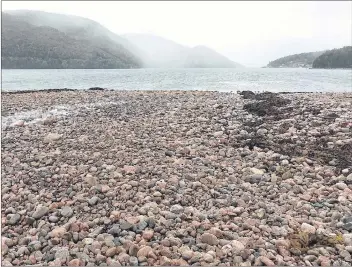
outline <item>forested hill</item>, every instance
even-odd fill
[[[296,54],[283,57],[270,62],[267,66],[267,67],[272,68],[298,68],[302,67],[304,68],[308,68],[312,67],[314,60],[318,57],[324,53],[324,51],[320,51],[318,52],[312,52]]]
[[[3,11],[2,16],[2,68],[7,69],[26,68],[51,69],[70,68],[74,69],[79,68],[81,69],[92,68],[98,69],[103,68],[138,68],[142,66],[142,62],[138,58],[122,45],[113,40],[107,36],[91,36],[89,28],[81,28],[79,36],[76,32],[64,32],[53,27],[32,24],[30,20],[26,21],[26,17],[14,14],[10,15]]]
[[[313,63],[313,68],[324,68],[328,69],[339,68],[352,68],[352,46],[346,46],[344,47],[339,49],[335,49],[327,51],[315,59]]]
[[[149,35],[129,34],[122,36],[115,34],[97,22],[89,19],[77,16],[30,10],[11,10],[2,13],[2,68],[79,68],[83,69],[90,68],[137,68],[144,67],[179,68],[223,68],[244,67],[211,49],[203,46],[191,48],[184,46],[163,38]]]

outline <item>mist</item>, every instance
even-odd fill
[[[120,36],[110,31],[97,22],[83,17],[31,10],[10,10],[3,13],[5,25],[4,30],[4,54],[3,61],[6,67],[43,67],[47,66],[60,68],[65,67],[83,67],[90,68],[94,66],[100,68],[120,67],[143,68],[231,68],[242,67],[242,65],[232,61],[210,48],[205,46],[188,47],[164,38],[148,34],[128,34]],[[42,51],[48,50],[43,54],[36,54],[34,61],[32,56],[36,46],[42,47]],[[79,42],[86,44],[85,50],[79,51]],[[99,65],[92,61],[105,61],[110,58],[109,64],[100,63]],[[33,62],[29,64],[18,57],[20,55],[25,55],[27,62]],[[70,61],[73,57],[81,60],[79,64]],[[19,36],[13,33],[19,31],[23,32]],[[44,58],[43,63],[38,63],[39,58]],[[49,45],[48,40],[56,40],[55,42]],[[16,50],[17,44],[21,44],[21,48]],[[45,28],[50,32],[42,32]],[[19,62],[12,60],[14,56]],[[63,66],[61,60],[65,60]],[[50,29],[59,31],[50,31]],[[71,45],[67,46],[70,41]],[[35,36],[35,40],[31,39]]]
[[[113,33],[122,36],[133,34],[146,34],[160,37],[174,42],[183,47],[192,48],[199,46],[205,46],[223,55],[233,62],[252,67],[262,67],[272,60],[291,54],[324,50],[351,45],[352,35],[352,5],[351,1],[341,2],[334,1],[298,2],[170,2],[80,2],[76,1],[64,2],[23,2],[4,2],[2,6],[3,10],[28,9],[59,13],[84,17],[97,22]],[[141,52],[145,58],[155,55],[150,51],[158,51],[157,46],[146,48]],[[179,50],[167,55],[160,53],[164,58],[168,57],[172,61],[180,56]],[[55,27],[64,27],[60,21],[55,20]],[[136,53],[141,49],[129,47]],[[157,59],[153,64],[163,64]],[[75,19],[75,23],[80,24],[79,19]],[[125,41],[120,39],[120,43]]]

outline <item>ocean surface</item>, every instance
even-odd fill
[[[292,92],[352,92],[352,70],[291,69],[249,68],[242,69],[144,69],[122,70],[83,70],[71,69],[49,70],[2,70],[2,91],[31,90],[64,88],[81,89],[87,89],[91,87],[101,87],[109,89],[124,90],[197,90],[226,91],[249,90],[253,91]]]

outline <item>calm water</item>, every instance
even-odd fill
[[[280,69],[246,68],[244,69],[148,69],[126,70],[2,70],[2,90],[6,91],[23,90],[63,88],[85,89],[97,86],[111,89],[124,90],[206,90],[229,91],[245,90],[260,91],[290,91],[329,92],[333,91],[337,92],[352,92],[352,70],[324,70],[302,69]]]

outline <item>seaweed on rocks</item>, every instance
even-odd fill
[[[343,244],[344,242],[342,235],[339,233],[333,236],[329,236],[322,234],[314,234],[306,232],[300,230],[296,230],[296,232],[288,235],[289,247],[290,252],[296,255],[300,255],[307,252],[310,249],[317,247],[335,247],[336,244]]]
[[[310,151],[309,155],[311,158],[315,158],[323,164],[330,164],[334,165],[337,171],[340,171],[347,168],[352,168],[352,144],[345,144],[338,148],[330,148],[325,145],[321,143],[320,139],[319,139],[309,147]]]
[[[248,111],[249,113],[253,113],[259,116],[264,116],[275,113],[276,114],[277,114],[277,110],[275,107],[271,106],[269,102],[265,101],[260,101],[262,102],[257,102],[249,103],[244,105],[244,109]]]
[[[264,93],[259,93],[254,96],[254,99],[257,100],[267,100],[272,98],[276,96],[277,95],[276,93],[268,92],[262,92]]]
[[[255,135],[255,136],[249,139],[243,139],[238,142],[238,147],[248,147],[251,151],[255,147],[263,149],[267,148],[275,152],[283,155],[287,155],[291,157],[302,156],[308,151],[307,157],[316,161],[324,165],[330,165],[334,166],[336,173],[340,173],[344,169],[352,169],[352,144],[345,144],[339,147],[328,147],[326,143],[322,138],[318,138],[315,142],[306,141],[301,144],[297,144],[296,140],[285,138],[278,138],[270,139],[264,136],[259,136]]]
[[[249,149],[252,150],[255,148],[253,147],[257,147],[263,149],[264,149],[268,147],[269,147],[268,144],[264,138],[258,137],[256,137],[251,139],[245,143],[244,142],[244,146],[248,146]]]
[[[333,121],[337,118],[339,118],[339,115],[333,112],[328,114],[323,118],[326,120]]]
[[[284,109],[280,109],[281,107],[285,107],[291,103],[291,100],[277,96],[277,94],[269,92],[265,92],[260,94],[255,95],[252,99],[259,100],[254,102],[248,103],[244,105],[244,109],[248,111],[250,113],[255,114],[259,116],[266,116],[275,115],[277,116],[284,111],[286,111]],[[288,111],[292,110],[288,106]]]
[[[280,97],[278,94],[267,92],[259,94],[251,95],[251,99],[256,100],[244,105],[244,109],[248,112],[255,115],[248,119],[241,121],[244,128],[249,134],[240,136],[235,147],[247,147],[252,150],[256,147],[262,149],[268,149],[280,154],[292,157],[299,157],[304,156],[321,164],[331,166],[338,175],[343,169],[352,169],[352,144],[348,143],[337,145],[331,145],[331,135],[334,135],[335,128],[326,129],[325,131],[316,131],[312,130],[313,138],[303,138],[302,135],[291,138],[294,134],[289,134],[291,126],[296,131],[303,131],[306,126],[317,127],[322,123],[326,125],[334,123],[336,119],[340,119],[340,115],[335,112],[331,112],[323,113],[325,108],[321,104],[311,105],[299,96],[296,101],[290,105],[291,101],[290,99]],[[274,127],[276,134],[270,137],[266,135],[257,135],[257,131],[263,127],[267,129]],[[346,136],[350,135],[347,131],[349,123],[344,123],[339,126],[345,128]]]
[[[36,93],[53,93],[62,92],[77,91],[76,89],[62,88],[60,89],[48,89],[32,90],[28,90],[10,91],[4,91],[0,92],[3,94],[19,94]]]
[[[320,93],[321,95],[321,92],[298,92],[300,91],[296,92],[282,91],[284,92],[278,92],[278,94],[284,94],[282,95],[289,94],[305,94],[312,93],[316,94]]]
[[[255,95],[255,93],[251,91],[239,91],[238,93],[245,99],[254,99]]]
[[[103,91],[106,89],[99,87],[92,87],[87,90],[94,91]]]

